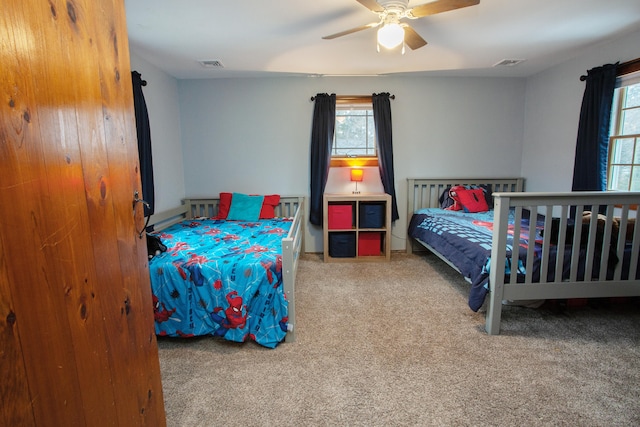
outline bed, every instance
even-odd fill
[[[237,342],[254,341],[265,347],[274,348],[281,342],[295,342],[295,282],[299,257],[304,251],[304,197],[282,197],[274,195],[265,196],[259,218],[254,212],[247,214],[238,203],[240,196],[235,193],[220,193],[220,197],[205,199],[185,199],[180,207],[150,216],[147,228],[148,247],[155,246],[150,252],[149,264],[154,307],[155,328],[157,336],[189,337],[210,335]],[[270,215],[264,216],[268,196],[272,202]],[[260,196],[240,195],[248,199]]]
[[[407,252],[427,248],[463,275],[470,284],[469,305],[474,312],[486,305],[485,329],[489,335],[499,334],[503,304],[558,299],[640,296],[640,272],[637,268],[640,249],[640,231],[635,226],[635,209],[640,203],[640,193],[585,192],[531,193],[523,192],[524,180],[520,178],[500,178],[496,179],[408,179],[408,229]],[[442,204],[449,189],[453,188],[482,189],[488,196],[489,212],[473,213],[443,209]]]

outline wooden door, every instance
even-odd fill
[[[137,237],[136,227],[143,226],[142,209],[133,210],[133,195],[140,185],[128,45],[123,0],[2,0],[0,19],[0,380],[0,426],[102,426],[164,426],[165,418],[147,262],[146,241]]]

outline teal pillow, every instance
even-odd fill
[[[256,221],[259,219],[264,197],[265,196],[251,196],[240,193],[233,193],[231,201],[231,204],[227,218],[229,220]]]

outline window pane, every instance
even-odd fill
[[[376,150],[375,127],[374,119],[372,113],[368,117],[368,123],[367,127],[368,131],[367,140],[367,155],[372,156],[377,156]]]
[[[612,163],[619,164],[632,164],[633,147],[634,139],[632,138],[625,138],[623,139],[615,139],[613,149]]]
[[[613,190],[624,191],[628,191],[629,187],[629,181],[631,173],[631,167],[627,166],[611,166],[611,176],[609,189]]]
[[[634,164],[636,165],[640,165],[640,146],[637,145],[639,141],[638,142],[638,138],[634,138],[635,151],[634,156]]]
[[[634,107],[636,106],[640,106],[640,84],[636,84],[628,87],[627,88],[624,108]]]
[[[630,191],[640,191],[640,167],[634,167],[632,170],[632,175],[633,177],[631,182]]]
[[[340,142],[339,146],[345,148],[356,147],[361,144],[362,140],[364,139],[365,119],[361,117],[353,116],[343,117],[336,128],[336,134],[337,136],[336,141]]]
[[[621,135],[627,135],[636,134],[640,133],[640,108],[633,108],[635,109],[627,110],[623,111],[622,116],[621,127]]]
[[[336,122],[335,133],[332,156],[376,156],[374,119],[373,118],[372,109],[367,109],[350,107],[336,110]]]

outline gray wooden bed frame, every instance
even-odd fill
[[[283,284],[288,302],[288,318],[289,330],[285,337],[285,342],[291,343],[296,341],[295,284],[299,258],[304,252],[304,196],[282,196],[279,205],[275,207],[275,216],[294,218],[289,233],[282,240],[282,266]],[[212,218],[218,215],[219,198],[190,198],[183,200],[183,205],[151,216],[149,222],[149,226],[153,226],[154,231],[159,231],[185,219],[204,217]]]
[[[572,253],[569,280],[546,282],[549,265],[550,232],[543,237],[542,248],[542,258],[539,282],[533,282],[531,269],[527,269],[524,283],[516,283],[517,276],[512,273],[509,282],[505,282],[505,262],[507,243],[509,210],[514,209],[516,217],[513,232],[516,236],[520,234],[519,224],[524,209],[529,209],[533,218],[536,213],[545,215],[545,229],[550,229],[552,217],[559,218],[559,228],[558,241],[565,241],[569,212],[574,206],[577,213],[598,206],[606,210],[603,239],[605,246],[611,242],[614,218],[619,222],[619,236],[616,250],[618,258],[622,260],[628,224],[631,230],[631,260],[637,260],[640,249],[640,227],[631,227],[631,222],[635,222],[636,209],[640,204],[640,192],[557,192],[553,193],[523,192],[524,178],[474,179],[408,179],[408,196],[407,227],[414,212],[422,208],[439,207],[439,197],[446,188],[455,185],[488,185],[492,188],[494,197],[494,224],[491,256],[492,266],[490,273],[490,291],[487,297],[487,310],[485,328],[489,335],[499,334],[503,301],[518,301],[522,300],[640,296],[640,280],[621,278],[622,261],[617,264],[612,280],[606,278],[608,253],[604,253],[600,260],[600,277],[591,279],[596,240],[597,216],[593,215],[589,225],[589,237],[587,243],[585,280],[578,280],[578,250]],[[572,246],[578,247],[581,237],[581,227],[576,227]],[[454,268],[452,264],[426,243],[418,242]],[[407,237],[407,252],[412,253],[417,240]],[[636,278],[637,262],[631,263],[628,278]],[[562,261],[559,254],[555,276],[561,278]],[[530,245],[527,254],[527,265],[534,255],[534,245]]]

